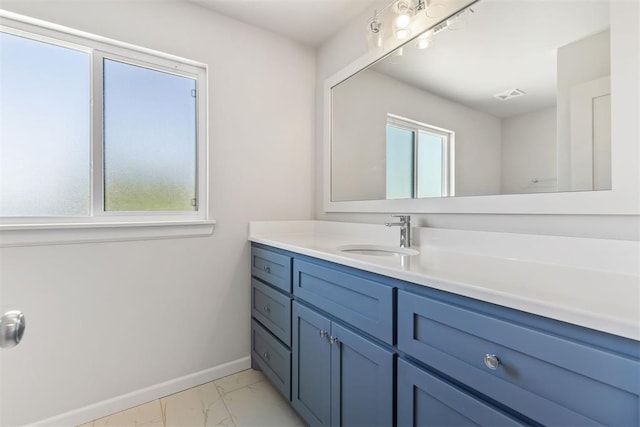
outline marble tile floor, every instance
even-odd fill
[[[260,371],[249,369],[223,378],[110,415],[78,427],[189,427],[193,426],[204,427],[216,426],[259,427],[296,427],[305,425],[289,404],[267,380]]]

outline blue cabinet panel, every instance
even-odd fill
[[[295,259],[293,269],[294,295],[308,302],[367,333],[393,345],[393,299],[394,289],[390,286],[354,275],[348,274],[315,264]]]
[[[393,399],[394,353],[360,336],[336,323],[332,323],[331,335],[338,340],[332,347],[332,382],[331,405],[333,426],[347,426],[388,427],[393,425]]]
[[[291,351],[271,335],[267,330],[254,320],[252,320],[252,357],[253,363],[262,369],[264,373],[282,394],[289,400],[291,399]]]
[[[290,347],[291,343],[291,298],[279,292],[255,279],[252,279],[252,305],[251,310],[253,317],[259,321],[272,333]]]
[[[422,370],[399,358],[398,363],[398,373],[397,392],[398,410],[397,423],[399,427],[414,426],[486,426],[490,427],[507,426],[521,426],[522,424],[508,415],[468,394],[460,389]]]
[[[288,293],[291,293],[291,274],[292,258],[288,256],[277,253],[257,247],[252,247],[251,256],[251,274],[256,277]]]
[[[463,308],[400,290],[398,294],[398,349],[519,412],[543,424],[554,425],[638,425],[640,366],[637,361],[581,343],[575,342]],[[485,354],[496,355],[501,362],[494,371],[484,364]]]
[[[331,364],[331,348],[328,339],[331,329],[331,322],[325,317],[295,302],[293,302],[293,346],[292,403],[294,407],[310,426],[331,426],[330,398]]]

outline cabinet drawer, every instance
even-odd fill
[[[294,263],[294,295],[306,301],[373,336],[393,345],[393,288],[371,280],[296,259]]]
[[[252,247],[251,258],[251,269],[252,275],[261,279],[264,281],[289,293],[291,292],[291,274],[292,258],[287,256],[270,251],[262,248]]]
[[[259,323],[252,319],[252,357],[254,364],[258,365],[264,373],[288,400],[291,400],[291,351],[276,339],[263,327]]]
[[[251,279],[252,287],[252,316],[262,323],[271,332],[288,346],[291,346],[291,298],[262,283],[255,279]]]
[[[601,349],[450,304],[401,291],[398,294],[398,349],[536,421],[548,425],[638,425],[638,412],[640,384],[640,362]],[[485,363],[485,355],[496,355],[499,363],[496,369],[490,369]]]
[[[436,377],[402,359],[398,359],[397,404],[398,411],[397,418],[397,426],[404,426],[520,426],[524,425],[508,415],[443,380]]]

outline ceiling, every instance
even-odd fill
[[[381,0],[189,0],[204,7],[243,22],[280,34],[309,46],[316,47],[320,45],[359,15],[368,9],[372,9]]]
[[[606,30],[609,26],[609,0],[520,0],[516,1],[494,0],[482,0],[471,6],[474,11],[466,21],[466,26],[457,30],[445,30],[433,36],[433,44],[427,49],[419,50],[412,41],[404,47],[402,56],[393,54],[374,65],[372,69],[424,90],[497,117],[510,117],[556,105],[558,78],[557,49]],[[518,88],[527,95],[500,102],[493,96]],[[588,62],[593,63],[598,57],[594,54],[587,54],[592,57]]]

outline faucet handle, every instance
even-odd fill
[[[400,219],[400,221],[404,223],[405,222],[410,222],[411,217],[410,215],[394,214],[393,213],[392,217],[396,217]]]

